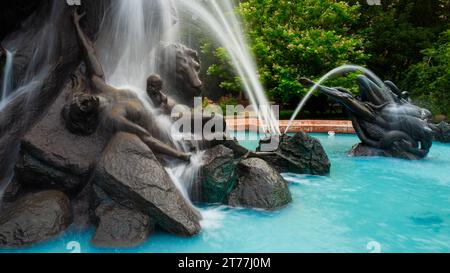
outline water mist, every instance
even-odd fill
[[[0,100],[1,101],[9,95],[11,91],[12,86],[13,70],[13,53],[8,50],[6,50],[6,61],[3,73],[3,79],[2,77],[3,82],[1,87]]]
[[[22,46],[26,47],[32,45],[31,55],[29,61],[21,74],[19,74],[23,77],[12,80],[13,71],[15,70],[13,56],[11,53],[7,71],[6,83],[4,82],[2,88],[2,98],[0,101],[0,153],[2,156],[0,159],[0,203],[2,199],[4,191],[8,186],[14,177],[14,168],[20,149],[20,140],[23,135],[29,128],[42,111],[39,107],[44,105],[45,95],[40,92],[45,79],[49,76],[50,65],[56,63],[57,55],[58,51],[56,49],[59,39],[59,32],[57,26],[63,12],[65,3],[61,1],[52,1],[48,14],[39,14],[48,18],[43,22],[41,22],[39,16],[32,17],[31,20],[24,24],[24,31],[19,31],[10,39],[5,39],[4,44],[5,48],[18,50]],[[28,26],[34,26],[34,23],[39,24],[37,28],[25,27]]]

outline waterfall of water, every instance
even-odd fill
[[[273,134],[280,134],[278,122],[271,108],[263,87],[258,77],[256,66],[250,53],[249,48],[244,38],[240,21],[235,12],[232,1],[220,1],[220,3],[214,0],[209,1],[175,0],[176,5],[180,7],[180,10],[185,10],[190,12],[205,23],[205,27],[209,28],[216,37],[220,44],[225,47],[230,57],[232,64],[240,77],[247,95],[252,105],[254,105],[257,111],[258,117],[263,123],[269,132]]]
[[[3,77],[2,79],[3,81],[1,89],[0,97],[0,101],[7,97],[10,94],[12,86],[13,66],[13,53],[8,50],[6,50],[6,61],[3,73]]]
[[[37,114],[36,103],[42,102],[43,98],[38,98],[44,79],[48,76],[50,65],[56,63],[58,41],[60,40],[57,25],[64,9],[65,2],[61,1],[52,1],[50,4],[50,10],[46,9],[42,9],[43,14],[37,14],[24,24],[24,28],[18,32],[10,39],[3,40],[5,48],[13,48],[18,52],[25,52],[24,57],[30,57],[26,65],[14,85],[7,83],[7,87],[2,89],[2,95],[6,93],[7,96],[0,101],[0,118],[1,122],[0,145],[0,203],[4,192],[14,176],[14,168],[20,148],[20,138],[31,125]],[[21,104],[14,108],[14,102],[17,98]],[[12,55],[11,56],[11,72],[14,66]],[[42,16],[45,16],[46,20],[42,22]],[[31,51],[31,55],[26,54]]]
[[[286,128],[284,133],[287,133],[296,117],[301,111],[309,100],[318,87],[328,80],[340,75],[345,75],[352,72],[360,72],[364,74],[370,78],[376,84],[381,87],[384,87],[384,82],[376,75],[371,71],[366,68],[360,66],[354,65],[342,65],[330,71],[326,74],[310,89],[306,95],[299,104],[291,118]]]
[[[105,15],[105,19],[101,27],[99,37],[96,43],[96,47],[103,67],[105,71],[107,82],[115,87],[128,89],[136,93],[147,109],[153,116],[161,137],[173,143],[177,148],[188,151],[187,147],[180,141],[175,141],[171,134],[172,122],[168,116],[160,113],[149,100],[146,91],[146,80],[149,75],[157,72],[159,67],[156,49],[161,42],[168,43],[179,43],[179,38],[176,9],[172,1],[162,0],[116,0],[112,3],[112,7]],[[200,168],[201,154],[195,154],[189,164],[177,161],[170,162],[167,170],[175,184],[189,202],[191,190]]]
[[[165,132],[167,139],[172,142],[178,147],[187,151],[182,142],[174,140],[171,130],[172,123],[167,117],[157,112],[148,101],[145,91],[146,79],[150,74],[157,72],[159,65],[156,50],[161,42],[170,43],[180,42],[177,14],[176,9],[189,11],[204,22],[206,27],[214,33],[219,42],[228,50],[234,66],[242,81],[250,101],[257,109],[258,116],[266,126],[268,131],[274,134],[280,134],[277,120],[272,111],[262,86],[258,78],[256,66],[249,52],[249,47],[245,41],[240,22],[233,10],[232,1],[211,1],[205,2],[178,0],[131,0],[125,1],[113,0],[111,8],[106,12],[96,44],[98,53],[105,72],[107,83],[119,88],[127,88],[136,92],[152,114],[156,116],[155,120],[160,130]],[[177,185],[183,184],[181,191],[192,196],[196,194],[194,181],[200,168],[199,159],[201,155],[195,155],[190,164],[173,163],[169,167],[169,172]],[[176,60],[161,60],[165,62],[172,62]]]
[[[192,201],[197,201],[201,200],[201,189],[199,188],[202,184],[198,183],[199,174],[200,170],[203,163],[203,154],[204,153],[200,152],[193,155],[191,162],[188,164],[173,164],[166,169],[174,182],[181,191],[185,199]]]
[[[96,44],[101,62],[105,71],[106,77],[109,84],[117,87],[130,86],[134,86],[145,91],[145,80],[151,73],[155,73],[157,69],[155,50],[161,41],[169,43],[173,43],[178,41],[178,36],[177,29],[174,18],[176,15],[174,10],[171,6],[171,1],[163,0],[114,0],[105,15]]]

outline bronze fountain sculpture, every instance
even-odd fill
[[[384,86],[379,86],[374,79],[362,75],[357,78],[360,93],[359,97],[355,97],[350,91],[340,87],[332,88],[324,86],[319,86],[319,91],[346,108],[351,119],[355,130],[361,142],[353,148],[350,154],[357,156],[380,156],[395,157],[414,160],[426,157],[432,145],[434,126],[429,123],[432,116],[428,110],[416,106],[408,101],[408,92],[403,92],[393,83],[389,81],[384,82]],[[306,87],[312,87],[315,83],[307,79],[303,78],[299,81]]]
[[[136,95],[129,90],[117,89],[107,84],[105,78],[100,62],[95,54],[95,50],[92,43],[83,31],[80,25],[80,20],[85,14],[79,15],[75,11],[74,16],[74,21],[80,42],[84,50],[84,55],[88,76],[93,89],[96,94],[91,94],[79,93],[75,94],[71,103],[63,112],[67,127],[72,133],[89,134],[95,130],[96,120],[100,116],[106,128],[109,128],[113,133],[120,132],[128,132],[136,135],[151,149],[157,152],[188,161],[191,155],[177,150],[152,136],[151,132],[154,124],[151,113],[147,111]],[[152,89],[151,84],[148,89]],[[78,125],[83,123],[85,126]],[[167,102],[167,96],[164,101]]]
[[[106,6],[93,8],[94,3],[88,2],[86,21],[80,25],[82,15],[63,4],[59,17],[62,35],[60,46],[50,64],[48,75],[43,74],[44,82],[29,93],[18,93],[0,112],[0,151],[12,156],[0,160],[7,163],[0,167],[0,186],[4,186],[5,194],[0,205],[0,247],[21,247],[48,240],[62,233],[71,225],[81,229],[94,227],[96,231],[91,241],[95,246],[134,246],[144,242],[156,227],[171,233],[183,236],[193,236],[199,233],[201,216],[190,202],[219,203],[234,206],[272,210],[282,208],[292,200],[289,189],[280,172],[292,171],[322,175],[329,173],[330,165],[324,149],[318,141],[306,135],[283,139],[283,147],[294,152],[286,155],[286,150],[280,149],[277,154],[252,152],[243,147],[234,139],[227,137],[225,119],[220,115],[201,116],[203,126],[206,122],[223,123],[210,132],[223,137],[219,139],[204,139],[190,148],[188,141],[182,145],[165,138],[165,128],[160,128],[159,118],[169,118],[173,108],[181,103],[191,109],[192,97],[200,95],[201,88],[199,55],[194,50],[179,44],[160,47],[159,75],[153,74],[147,78],[146,93],[138,93],[134,90],[118,89],[108,84],[102,66],[97,57],[93,42],[100,22],[96,19]],[[198,163],[198,174],[192,178],[194,187],[187,186],[188,198],[171,175],[171,164],[191,167]],[[16,62],[27,69],[26,63],[33,51],[19,48]],[[52,16],[36,16],[35,28],[44,30]],[[181,180],[189,180],[190,176],[182,174]],[[28,38],[26,31],[16,36]],[[33,43],[19,45],[34,47]],[[196,162],[199,154],[203,162]],[[274,161],[283,161],[278,166]],[[21,233],[28,236],[13,236]],[[47,12],[46,6],[39,8]],[[173,57],[173,61],[162,61]],[[110,217],[118,213],[121,217]]]

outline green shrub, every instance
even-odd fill
[[[260,77],[267,90],[269,97],[277,102],[296,104],[305,94],[307,90],[298,83],[298,77],[308,77],[316,80],[322,75],[337,66],[348,63],[364,64],[368,57],[363,51],[363,39],[351,31],[352,25],[356,23],[359,17],[359,4],[349,5],[343,1],[318,0],[250,0],[240,4],[238,11],[243,17],[253,52],[257,60]],[[225,49],[211,49],[209,44],[202,49],[213,50],[218,59],[217,64],[212,65],[208,70],[208,74],[219,76],[222,80],[220,86],[227,89],[233,94],[242,89],[240,82],[229,64]]]
[[[424,57],[423,61],[411,66],[406,75],[404,86],[407,86],[417,103],[433,111],[434,115],[443,114],[450,117],[450,34],[450,30],[446,30],[441,36],[438,42],[433,47],[423,50],[422,53]]]

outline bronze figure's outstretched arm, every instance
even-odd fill
[[[126,132],[137,135],[152,151],[156,152],[184,160],[190,160],[190,155],[177,150],[153,137],[149,132],[147,128],[143,127],[142,123],[139,119],[135,120],[128,119],[127,114],[128,111],[137,111],[138,115],[136,116],[149,114],[143,108],[133,109],[132,104],[126,101],[120,101],[120,93],[125,91],[118,90],[113,87],[108,85],[105,80],[105,76],[101,65],[95,53],[95,49],[93,44],[80,26],[80,20],[85,14],[78,14],[76,9],[73,14],[73,18],[74,22],[80,42],[83,48],[86,66],[88,75],[94,88],[97,91],[112,98],[115,104],[115,108],[104,113],[107,122],[107,126],[111,128],[114,132]]]
[[[190,160],[190,154],[184,153],[175,149],[151,136],[149,132],[144,128],[132,122],[123,116],[125,115],[117,114],[119,115],[114,115],[114,119],[112,121],[113,124],[111,124],[116,132],[121,131],[130,133],[134,134],[140,138],[152,151],[183,160],[188,161]]]
[[[192,155],[188,153],[184,153],[173,148],[155,138],[150,135],[146,135],[148,136],[140,136],[141,139],[152,151],[169,156],[180,159],[180,160],[189,161]]]
[[[83,47],[85,55],[85,61],[89,71],[90,76],[94,75],[102,79],[105,79],[104,73],[101,65],[95,53],[95,49],[92,42],[87,36],[82,29],[80,25],[80,20],[86,15],[84,13],[80,15],[75,9],[73,16],[74,23],[77,31],[78,37]]]
[[[91,82],[98,92],[113,92],[114,88],[106,84],[104,72],[100,62],[96,55],[95,49],[92,42],[89,38],[84,32],[80,25],[80,21],[85,15],[84,13],[80,15],[75,9],[73,15],[73,20],[75,25],[79,40],[83,48],[84,56],[87,72],[91,80]]]

